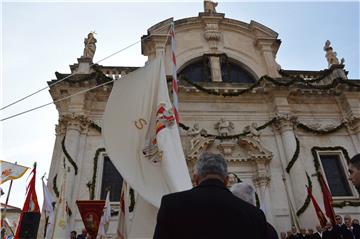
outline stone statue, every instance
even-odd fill
[[[216,129],[218,130],[220,136],[227,136],[232,132],[234,128],[234,124],[232,122],[228,121],[223,118],[222,117],[218,123],[216,123],[215,128]]]
[[[205,13],[209,13],[211,14],[216,13],[216,9],[215,9],[218,4],[217,2],[214,2],[210,0],[204,0],[204,11]]]
[[[257,128],[257,124],[258,123],[254,122],[252,123],[251,124],[251,125],[246,126],[243,131],[244,132],[250,132],[246,135],[253,138],[258,141],[259,141],[260,132],[255,128]]]
[[[330,45],[331,43],[328,39],[325,43],[325,44],[324,48],[323,48],[326,53],[326,55],[325,56],[328,62],[328,66],[329,68],[333,65],[339,64],[339,61],[337,57],[336,58],[337,54],[336,52],[333,52],[333,48]]]
[[[85,44],[83,55],[81,58],[90,58],[92,60],[94,56],[96,49],[96,45],[95,45],[97,41],[94,36],[94,33],[92,32],[90,32],[87,37],[87,38],[84,39],[84,46]]]

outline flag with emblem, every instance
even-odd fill
[[[36,192],[35,188],[36,174],[36,162],[31,173],[32,177],[27,187],[26,194],[25,202],[22,211],[20,215],[18,226],[16,232],[15,238],[36,238],[38,228],[40,219],[40,210],[39,206]]]
[[[115,81],[105,111],[103,121],[103,132],[106,148],[115,166],[129,185],[146,201],[159,208],[161,199],[164,194],[190,189],[192,186],[182,147],[178,128],[169,95],[162,54],[154,59],[147,62],[145,66]]]
[[[1,176],[0,180],[0,184],[1,184],[9,180],[13,180],[22,177],[29,168],[27,167],[5,161],[1,160],[0,159]]]

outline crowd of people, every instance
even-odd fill
[[[329,222],[323,227],[316,225],[316,231],[312,228],[305,229],[300,227],[299,232],[294,225],[289,231],[280,233],[280,239],[360,239],[360,229],[359,220],[354,218],[354,219],[349,215],[344,215],[344,224],[343,219],[341,215],[336,215],[335,218],[336,223],[333,226],[331,222]]]

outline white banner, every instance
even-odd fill
[[[103,122],[103,133],[107,152],[115,166],[130,186],[143,198],[156,207],[160,206],[161,197],[165,194],[190,189],[192,186],[180,139],[178,127],[175,121],[169,97],[162,55],[149,62],[143,67],[121,78],[115,82],[105,110]]]

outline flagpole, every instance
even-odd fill
[[[1,219],[1,223],[3,226],[3,219],[5,218],[7,210],[7,207],[8,203],[11,190],[13,182],[13,180],[11,180],[10,183],[9,190],[8,188],[8,193],[6,198],[4,212],[2,214]],[[15,165],[17,165],[17,162],[15,162]]]

